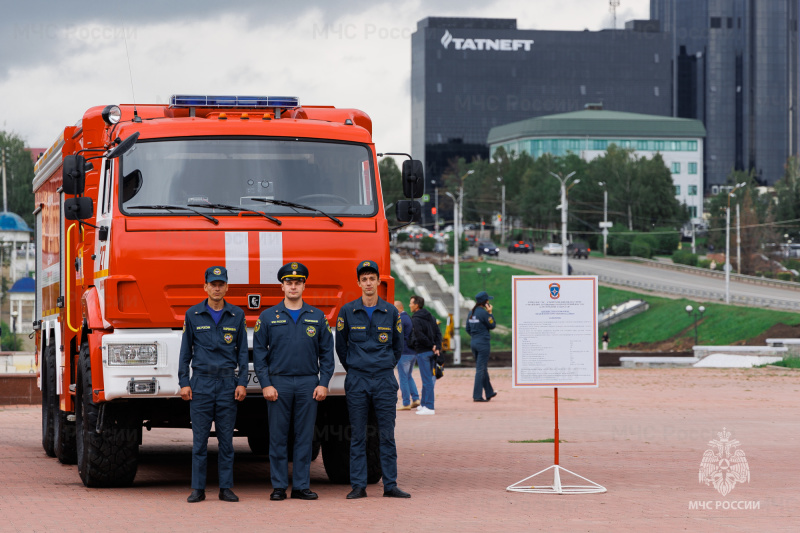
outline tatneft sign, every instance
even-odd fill
[[[446,50],[452,42],[455,50],[485,50],[508,51],[520,51],[518,50],[530,51],[533,40],[521,39],[498,39],[476,38],[460,38],[454,37],[447,29],[440,41]]]

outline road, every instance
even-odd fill
[[[681,271],[664,269],[623,260],[591,257],[590,259],[569,259],[574,274],[597,275],[601,282],[630,288],[674,295],[706,301],[725,301],[725,278],[710,277]],[[800,311],[800,290],[769,286],[737,281],[732,278],[730,284],[731,303],[736,304],[784,310]],[[561,256],[545,256],[539,252],[531,254],[513,254],[501,249],[498,259],[504,262],[526,266],[552,272],[560,273],[561,263]],[[474,255],[476,251],[471,247],[469,254]]]

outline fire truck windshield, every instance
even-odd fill
[[[376,214],[375,185],[371,151],[365,145],[303,140],[234,138],[183,138],[185,139],[140,140],[129,154],[121,158],[119,175],[122,176],[119,201],[122,211],[128,215],[172,214],[186,216],[185,212],[166,209],[166,206],[186,206],[203,213],[212,213],[216,216],[237,216],[236,210],[219,208],[219,203],[276,215],[307,215],[310,211],[291,206],[292,202],[304,205],[329,215],[346,216],[371,216]]]

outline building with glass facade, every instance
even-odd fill
[[[671,171],[675,190],[675,197],[689,208],[693,218],[703,218],[703,142],[706,132],[702,122],[697,120],[592,109],[580,111],[528,119],[492,128],[488,136],[490,155],[501,147],[509,154],[518,154],[526,152],[535,158],[547,153],[557,156],[562,156],[572,152],[589,161],[604,154],[610,145],[615,144],[620,147],[632,149],[635,156],[651,158],[660,153],[666,165]]]
[[[487,136],[493,127],[535,117],[582,110],[588,102],[601,102],[606,110],[672,116],[671,40],[650,23],[630,24],[627,30],[577,31],[519,30],[515,19],[431,18],[420,20],[412,39],[411,108],[412,118],[412,154],[424,161],[429,185],[439,180],[455,159],[488,158]]]
[[[787,158],[800,152],[798,105],[798,0],[650,0],[650,16],[671,38],[670,62],[677,65],[673,82],[674,116],[701,119],[707,128],[705,159],[707,192],[717,193],[732,169],[754,171],[763,184],[772,185],[783,176]]]

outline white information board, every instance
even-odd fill
[[[513,322],[512,377],[513,387],[598,387],[597,293],[597,276],[512,276]]]

